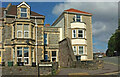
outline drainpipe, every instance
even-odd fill
[[[67,13],[67,35],[68,35],[68,11]],[[68,36],[67,36],[67,37],[68,37]]]
[[[36,66],[37,64],[37,25],[36,16],[35,18],[35,22],[36,34]]]

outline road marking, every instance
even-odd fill
[[[120,73],[118,72],[113,72],[111,73],[110,73],[98,74],[99,75],[112,75]]]
[[[84,72],[82,73],[70,73],[67,75],[90,75],[88,73]]]

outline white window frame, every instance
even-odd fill
[[[82,22],[82,16],[78,14],[76,14],[75,17],[75,22],[78,22],[77,19],[80,19],[80,22]],[[81,16],[79,17],[81,18],[77,18],[77,15]]]
[[[73,31],[72,29],[72,38],[73,38],[76,38],[76,31],[75,28]],[[75,34],[75,37],[74,37],[74,33]],[[74,32],[74,31],[75,29],[75,33]]]
[[[20,18],[21,16],[22,18],[21,13],[26,13],[27,15],[27,8],[25,8],[26,10],[26,12],[22,12],[20,8]],[[24,18],[28,17],[26,16],[27,17],[22,17]]]
[[[29,47],[27,47],[28,49],[24,49],[25,47],[23,47],[23,53],[25,50],[28,50],[28,57],[26,57],[24,56],[24,65],[29,65]],[[25,59],[28,59],[28,64],[25,64]],[[24,55],[24,54],[23,55]]]
[[[17,54],[17,63],[18,61],[19,63],[18,59],[20,58],[21,60],[22,63],[22,57],[20,57],[19,58]],[[17,49],[17,53],[18,53],[18,50],[22,50],[23,49]],[[22,52],[23,52],[24,51],[22,51]],[[23,56],[23,53],[22,54]]]
[[[73,46],[73,52],[75,56],[76,54],[77,56],[77,46]],[[74,47],[76,47],[76,52],[74,52],[75,48],[74,50]]]
[[[78,46],[78,54],[80,55],[84,54],[84,46]],[[79,47],[83,47],[83,53],[81,53],[83,54],[79,53]]]
[[[56,63],[57,61],[57,50],[56,52],[56,56],[52,56],[51,59],[51,63],[52,61],[53,63],[52,58],[56,58]],[[52,52],[53,52],[53,51],[52,50]],[[52,55],[52,54],[51,53],[51,55]]]
[[[81,34],[80,32],[79,34],[79,30],[81,30],[82,31],[82,37],[77,37],[80,38],[84,38],[84,30],[78,29],[77,31],[78,35]]]

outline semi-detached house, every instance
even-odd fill
[[[59,50],[59,43],[57,43],[67,37],[71,39],[72,46],[74,55],[76,56],[77,60],[91,60],[93,59],[92,50],[93,52],[92,45],[92,14],[90,13],[80,11],[72,8],[64,11],[57,19],[52,25],[53,26],[45,27],[44,24],[45,16],[32,11],[31,12],[31,7],[25,2],[24,1],[17,5],[12,5],[10,2],[6,8],[2,8],[2,12],[0,20],[0,37],[0,54],[1,62],[5,62],[6,66],[8,61],[13,61],[15,66],[18,62],[20,62],[27,66],[28,65],[32,65],[32,63],[36,63],[35,64],[42,62],[40,61],[45,61],[49,60],[51,62],[56,61],[54,62],[59,62],[58,56]]]

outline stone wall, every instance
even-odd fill
[[[6,75],[10,75],[8,76],[13,75],[23,75],[24,76],[25,74],[26,77],[29,76],[35,76],[35,77],[39,75],[37,74],[42,75],[51,75],[55,73],[58,69],[58,63],[52,63],[53,66],[43,66],[41,67],[40,65],[38,70],[38,66],[34,67],[26,66],[10,66],[12,67],[4,66],[2,68],[2,74],[3,76]],[[45,62],[45,64],[46,64],[46,63]]]
[[[63,40],[59,42],[59,61],[60,67],[72,67],[73,66],[75,61],[76,61],[76,57],[75,57],[72,49],[71,42],[69,38],[67,38],[63,39]]]

